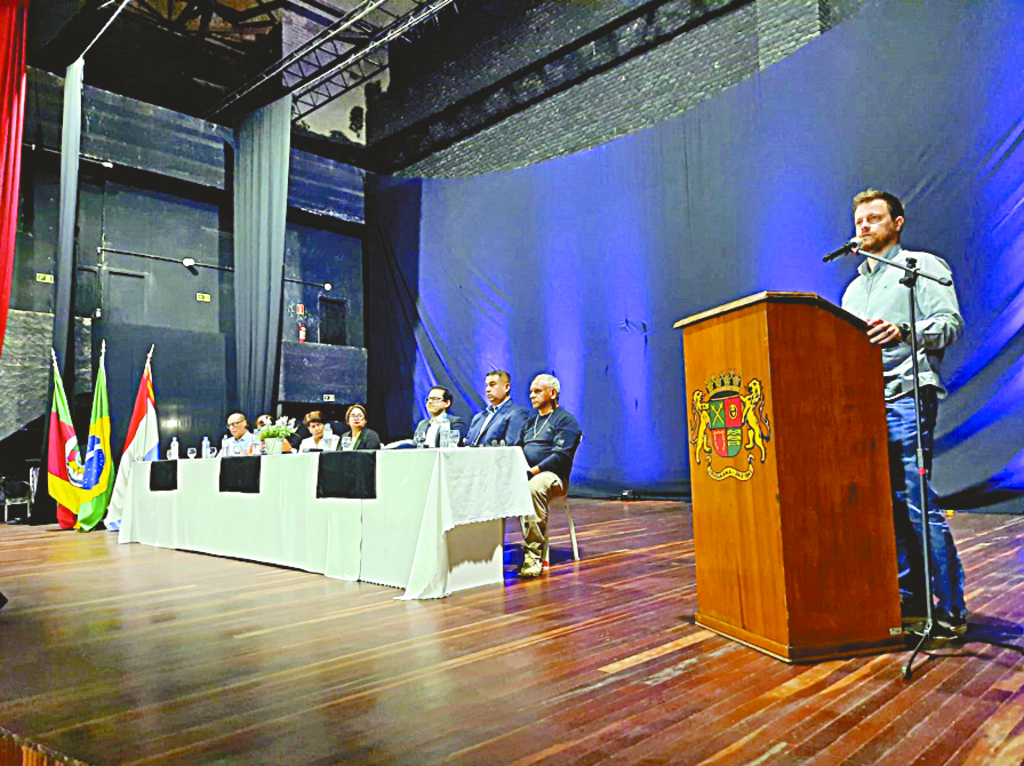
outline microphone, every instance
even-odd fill
[[[862,239],[858,237],[853,237],[841,247],[831,252],[823,258],[823,262],[829,262],[837,258],[851,253],[855,253],[859,250],[863,243]]]

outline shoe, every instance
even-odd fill
[[[959,638],[966,634],[968,626],[966,617],[953,618],[943,613],[935,616],[933,628],[933,635],[938,636],[943,635],[947,635],[953,638]]]
[[[942,648],[962,640],[967,631],[967,624],[966,619],[954,620],[944,616],[934,618],[928,638],[927,648]],[[905,633],[920,636],[924,634],[925,622],[912,625],[905,624]]]
[[[528,556],[524,558],[523,564],[519,572],[519,577],[531,578],[540,577],[543,573],[543,561],[538,557]]]

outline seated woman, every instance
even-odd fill
[[[322,451],[336,451],[341,438],[337,435],[325,436],[324,431],[325,422],[320,411],[311,411],[302,420],[309,430],[312,436],[302,441],[299,447],[299,452]]]
[[[379,435],[371,429],[366,427],[367,419],[365,408],[360,404],[354,404],[347,410],[345,420],[351,430],[341,435],[343,440],[345,436],[350,436],[352,440],[351,450],[374,450],[382,448]]]

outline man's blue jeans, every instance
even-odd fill
[[[925,602],[923,548],[921,533],[921,506],[916,454],[917,444],[914,423],[914,400],[911,395],[886,404],[889,438],[889,458],[901,598],[923,614]],[[963,569],[946,519],[935,503],[936,496],[929,483],[927,487],[929,536],[931,551],[931,583],[939,615],[956,620],[966,618]],[[938,407],[937,390],[932,385],[921,388],[921,430],[925,467],[930,475],[933,437]]]

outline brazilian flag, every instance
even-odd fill
[[[78,514],[78,526],[83,530],[88,531],[92,529],[104,518],[113,488],[110,439],[111,430],[105,369],[105,342],[104,340],[94,390],[94,396],[85,461],[81,503]]]

